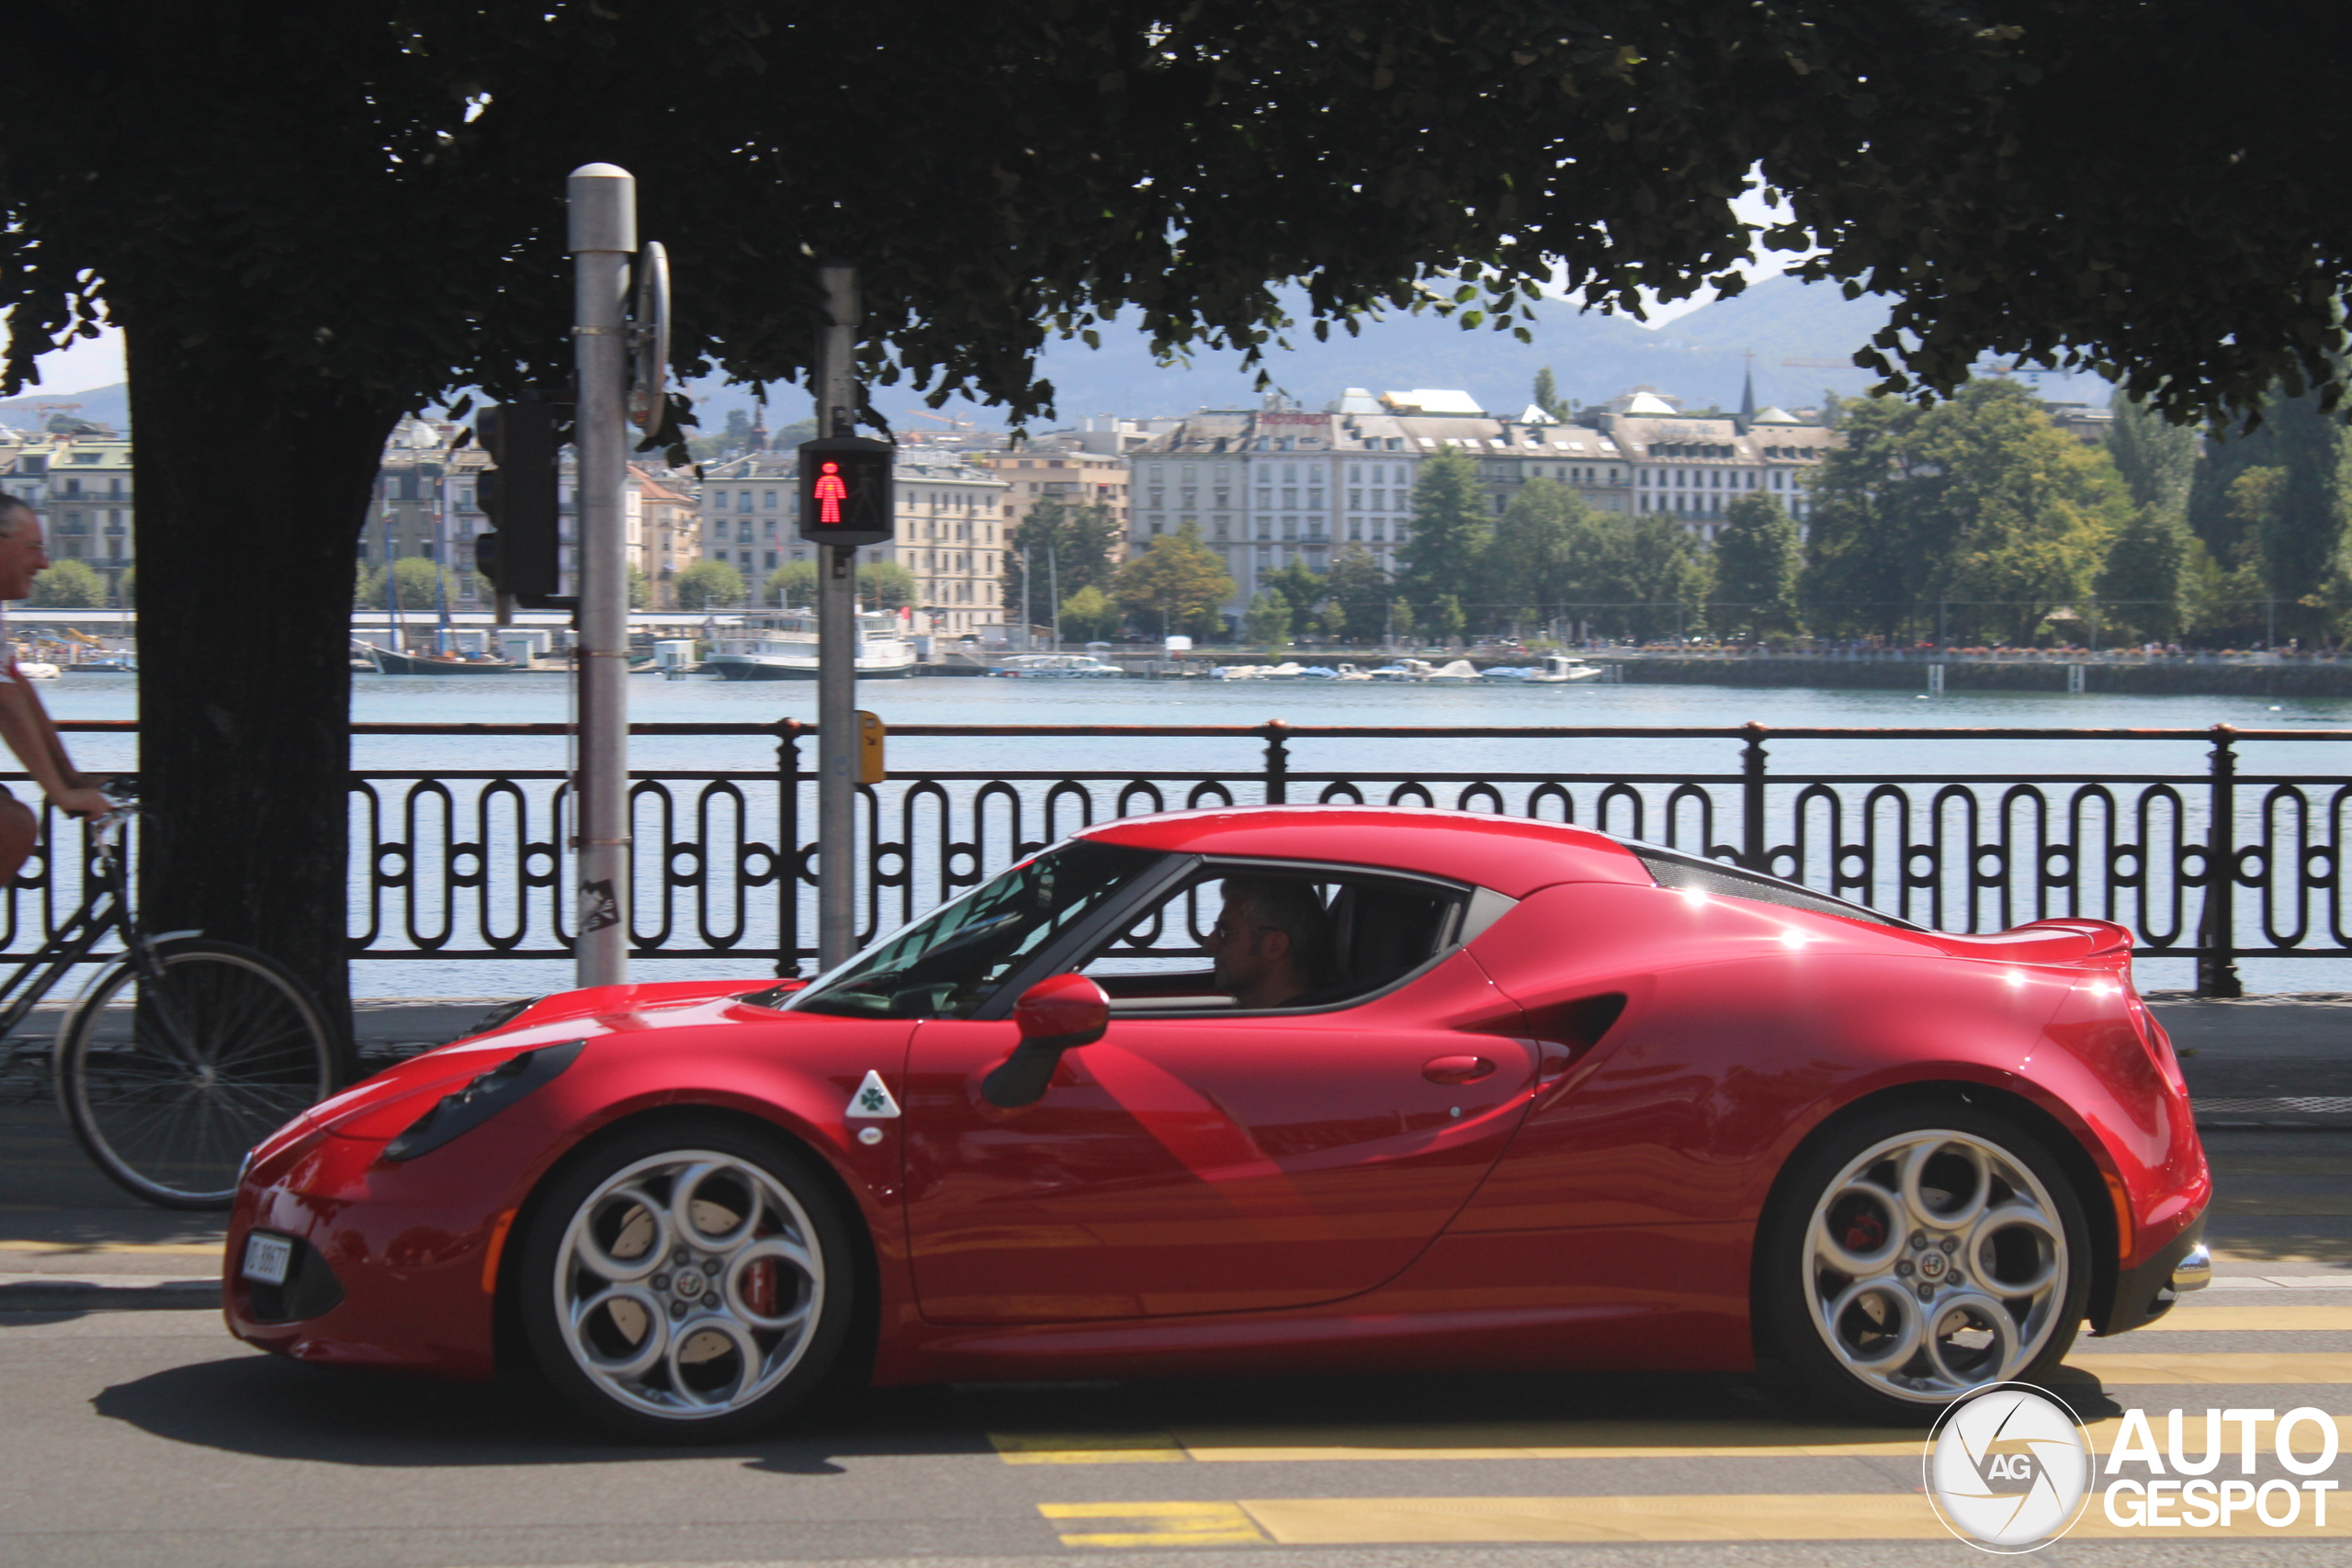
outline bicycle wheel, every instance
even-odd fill
[[[118,1184],[148,1202],[173,1209],[226,1209],[246,1150],[335,1088],[335,1053],[315,1002],[287,970],[264,954],[227,942],[182,938],[156,945],[162,980],[150,987],[129,960],[107,971],[75,1011],[60,1038],[57,1059],[58,1097],[73,1130],[93,1161]]]

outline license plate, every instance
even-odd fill
[[[249,1235],[240,1271],[244,1278],[271,1285],[284,1285],[292,1258],[292,1242],[285,1237],[256,1233]]]

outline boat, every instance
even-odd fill
[[[813,610],[784,610],[745,615],[741,626],[722,631],[716,651],[704,660],[704,670],[729,680],[816,680],[819,672],[817,613]],[[901,631],[899,619],[889,612],[859,614],[854,671],[857,679],[903,678],[916,673],[916,650]]]
[[[1030,654],[1007,657],[988,672],[993,675],[1007,678],[1037,679],[1125,679],[1126,672],[1122,667],[1093,656],[1080,654]]]
[[[1432,666],[1422,660],[1405,658],[1368,672],[1368,679],[1377,682],[1402,683],[1426,682],[1434,671]]]
[[[129,657],[110,657],[78,660],[62,667],[67,671],[82,673],[121,673],[135,672],[137,669],[136,660]]]
[[[1604,672],[1602,669],[1581,659],[1558,655],[1546,655],[1535,666],[1495,666],[1483,671],[1482,680],[1498,684],[1555,684],[1600,679]]]
[[[385,674],[463,675],[514,673],[520,668],[514,661],[483,655],[405,653],[376,645],[359,644],[379,671]]]
[[[1431,683],[1464,684],[1473,683],[1479,680],[1478,670],[1466,659],[1456,659],[1429,672],[1423,679]]]
[[[1333,679],[1343,682],[1367,682],[1373,679],[1372,673],[1350,662],[1341,662],[1333,673]]]
[[[1555,654],[1543,656],[1539,663],[1526,678],[1531,683],[1566,683],[1600,679],[1605,673],[1604,668],[1577,657]]]
[[[23,680],[53,680],[58,678],[61,672],[59,666],[47,660],[16,661],[14,668],[17,674]]]

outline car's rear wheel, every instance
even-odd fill
[[[2084,1312],[2092,1270],[2084,1207],[2062,1167],[2034,1137],[2005,1120],[1966,1104],[1900,1108],[1868,1117],[1814,1145],[1790,1172],[1759,1235],[1757,1258],[1764,1348],[1778,1357],[1793,1390],[1846,1414],[1881,1421],[1924,1423],[1965,1391],[1995,1382],[2042,1381],[2069,1349]]]
[[[848,1220],[832,1190],[783,1137],[726,1122],[670,1120],[619,1135],[558,1177],[537,1207],[515,1277],[529,1341],[539,1369],[571,1404],[609,1427],[641,1439],[696,1441],[728,1438],[774,1424],[818,1387],[840,1352],[853,1314],[855,1271]]]

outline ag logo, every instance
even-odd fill
[[[1939,1517],[1955,1535],[1984,1551],[2007,1554],[2036,1551],[2065,1533],[2083,1510],[2092,1481],[2092,1457],[2080,1423],[2068,1407],[2046,1392],[2019,1382],[1991,1385],[1954,1403],[1938,1421],[1925,1454],[1926,1490]]]

